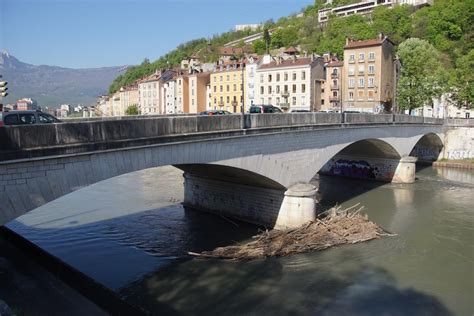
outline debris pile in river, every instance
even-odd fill
[[[205,258],[215,258],[241,260],[249,260],[277,256],[286,256],[294,254],[323,250],[335,246],[345,244],[353,244],[379,238],[383,236],[395,236],[386,231],[376,224],[368,220],[368,217],[360,214],[362,207],[354,211],[357,205],[350,208],[342,210],[340,206],[334,207],[322,214],[324,217],[308,223],[298,228],[286,230],[268,230],[252,238],[255,240],[245,244],[217,248],[211,251],[207,251],[200,253],[189,252],[190,255]]]

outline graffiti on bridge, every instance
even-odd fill
[[[346,177],[362,179],[375,180],[390,181],[393,177],[397,164],[390,161],[388,161],[381,163],[371,162],[364,160],[353,160],[341,158],[332,159],[322,168],[321,173],[323,174]]]

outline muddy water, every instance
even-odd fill
[[[398,236],[354,245],[340,247],[317,253],[297,255],[291,257],[247,262],[234,262],[192,259],[185,255],[187,251],[200,251],[244,240],[257,232],[258,227],[195,211],[184,209],[179,203],[183,195],[182,174],[171,166],[138,172],[108,180],[59,199],[12,222],[7,226],[116,291],[126,300],[155,314],[162,312],[179,315],[263,315],[339,315],[343,314],[380,315],[387,311],[391,315],[473,315],[474,309],[474,171],[426,168],[417,173],[418,181],[412,185],[385,184],[327,177],[317,180],[321,189],[321,206],[326,207],[337,203],[349,206],[360,202],[370,218]]]

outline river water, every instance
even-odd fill
[[[10,223],[8,227],[115,291],[125,300],[154,314],[197,315],[461,315],[474,315],[474,171],[425,168],[417,173],[418,180],[412,186],[323,177],[319,179],[321,206],[327,207],[338,203],[348,207],[360,202],[369,218],[398,236],[354,245],[341,246],[321,252],[248,262],[192,259],[185,252],[208,250],[248,239],[258,231],[259,227],[192,210],[185,210],[180,204],[183,194],[182,173],[173,167],[162,167],[128,174],[99,183],[54,201]]]

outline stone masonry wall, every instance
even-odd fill
[[[474,127],[459,127],[455,129],[450,129],[445,132],[445,140],[443,152],[443,158],[451,160],[468,159],[474,158]]]

